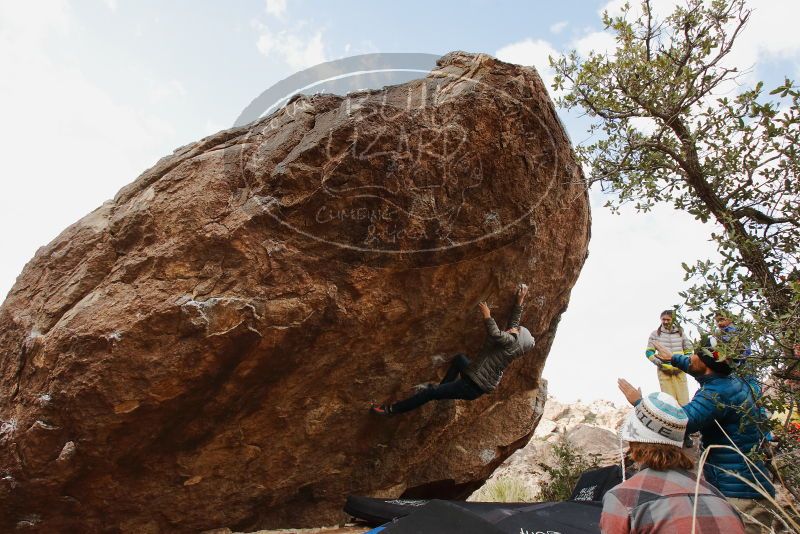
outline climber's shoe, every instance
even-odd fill
[[[388,416],[392,415],[390,410],[390,406],[383,404],[372,404],[370,411],[377,415],[384,416]]]

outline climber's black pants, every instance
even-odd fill
[[[462,372],[468,367],[470,362],[465,354],[457,354],[451,363],[445,376],[440,384],[435,386],[427,386],[411,397],[407,399],[392,404],[390,409],[391,413],[398,414],[413,410],[432,400],[455,399],[473,400],[486,393]]]

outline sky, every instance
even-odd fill
[[[0,246],[0,299],[4,298],[27,261],[66,227],[90,212],[162,157],[181,146],[230,126],[249,101],[273,84],[302,69],[337,58],[373,52],[417,52],[441,54],[454,50],[488,53],[503,60],[536,67],[546,81],[553,79],[546,57],[573,49],[584,55],[591,50],[607,50],[614,43],[599,19],[602,11],[618,12],[622,0],[578,0],[514,2],[481,0],[397,3],[360,1],[316,2],[293,0],[256,0],[239,2],[128,0],[42,0],[35,2],[0,0]],[[626,209],[616,216],[603,207],[606,200],[600,191],[592,191],[593,225],[589,256],[563,316],[544,371],[550,393],[563,401],[603,399],[624,402],[615,380],[623,376],[646,392],[658,390],[655,369],[642,354],[648,336],[658,325],[658,312],[681,302],[677,292],[686,287],[680,262],[714,256],[708,237],[713,228],[665,206],[645,215]],[[760,0],[751,2],[755,13],[728,61],[747,71],[746,84],[761,78],[773,86],[785,77],[800,79],[800,3],[795,0]],[[587,142],[585,119],[562,111],[561,116],[574,143]],[[676,0],[654,0],[655,10],[665,13]]]

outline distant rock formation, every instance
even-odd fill
[[[556,460],[553,454],[553,447],[564,435],[570,444],[580,450],[587,458],[591,455],[597,455],[599,465],[612,465],[619,462],[621,444],[618,435],[619,428],[631,409],[629,405],[622,406],[603,400],[597,400],[587,404],[579,401],[571,404],[563,403],[552,397],[548,397],[542,417],[529,443],[510,456],[492,475],[483,487],[470,497],[470,500],[482,500],[484,488],[503,478],[512,479],[521,485],[532,500],[547,481],[547,476],[540,464],[555,466]]]
[[[351,94],[303,96],[269,116],[244,127],[223,131],[174,151],[118,193],[116,197],[65,230],[26,265],[0,311],[0,531],[28,527],[44,532],[195,532],[222,526],[243,530],[337,523],[346,494],[465,498],[532,434],[541,412],[540,375],[560,318],[587,253],[591,217],[583,175],[545,88],[534,69],[507,64],[486,55],[455,52],[444,56],[429,76],[409,83]],[[488,298],[502,320],[509,308],[513,286],[521,280],[532,286],[523,322],[538,339],[533,353],[512,365],[497,392],[475,401],[434,403],[413,414],[384,420],[367,413],[370,401],[408,394],[416,384],[440,378],[451,354],[476,349],[485,334],[474,305]]]

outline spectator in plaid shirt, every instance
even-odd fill
[[[651,393],[640,401],[621,428],[621,437],[630,443],[629,455],[642,468],[638,473],[606,493],[599,527],[604,534],[679,533],[691,533],[694,521],[696,534],[720,533],[745,534],[744,526],[736,510],[716,488],[701,479],[695,512],[695,476],[691,471],[694,466],[693,461],[683,453],[683,442],[688,420],[687,416],[675,399],[666,393]]]

